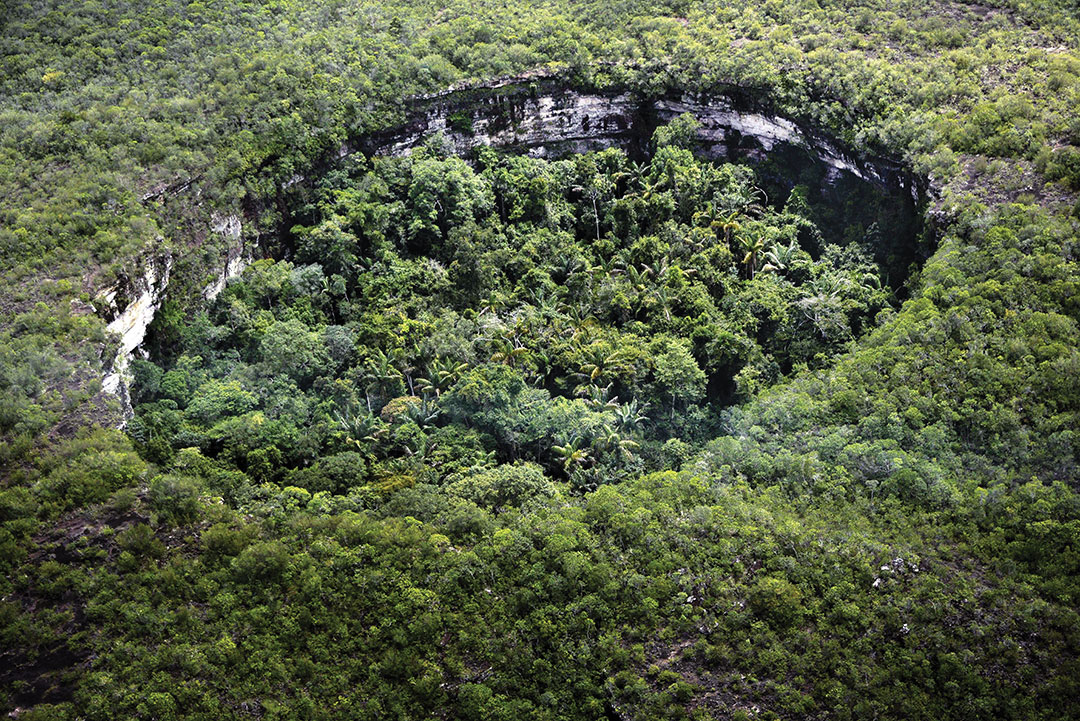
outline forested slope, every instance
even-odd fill
[[[1080,24],[1070,3],[468,3],[6,3],[0,22],[0,558],[0,705],[20,718],[1075,718],[1080,681],[1080,437],[1080,205]],[[436,136],[406,158],[341,157],[340,147],[403,121],[408,97],[529,71],[586,89],[654,97],[678,91],[738,92],[852,150],[898,158],[935,188],[927,227],[899,281],[887,208],[857,207],[839,224],[818,176],[775,181],[775,169],[696,157],[692,117],[658,129],[641,159],[618,149],[544,160],[488,150],[456,158]],[[167,258],[174,277],[131,372],[132,418],[101,384],[118,347],[103,294]],[[233,216],[257,261],[208,300],[231,239],[210,227]]]

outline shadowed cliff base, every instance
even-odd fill
[[[633,161],[647,159],[654,130],[687,113],[697,120],[697,153],[710,160],[751,164],[757,171],[760,185],[773,204],[782,204],[794,187],[804,186],[818,227],[826,234],[842,244],[868,238],[875,246],[875,259],[884,269],[889,285],[905,298],[904,283],[914,268],[933,253],[936,232],[926,222],[926,211],[935,194],[929,180],[914,173],[897,158],[852,150],[826,133],[771,111],[765,90],[732,87],[713,93],[673,93],[647,99],[626,91],[578,91],[559,77],[529,75],[405,100],[401,124],[351,140],[338,151],[341,158],[360,152],[372,156],[408,154],[434,135],[441,135],[450,151],[468,157],[484,146],[537,157],[556,158],[613,147],[622,148]]]

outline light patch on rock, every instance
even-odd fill
[[[228,238],[235,239],[240,239],[242,232],[242,222],[240,217],[234,214],[225,216],[216,213],[211,216],[211,230]]]
[[[228,259],[219,277],[209,284],[203,289],[202,296],[208,301],[213,301],[224,289],[230,279],[240,276],[243,272],[252,262],[252,257],[250,252],[235,255],[235,256]]]
[[[107,332],[119,334],[121,343],[110,372],[106,374],[102,382],[103,392],[122,395],[126,405],[130,363],[134,352],[143,343],[148,328],[162,302],[172,266],[172,258],[167,256],[160,262],[149,262],[143,276],[136,284],[139,293],[107,327]],[[110,304],[116,297],[117,289],[113,288],[103,296]]]
[[[214,300],[224,289],[230,279],[237,277],[253,262],[251,251],[244,248],[242,239],[243,235],[243,227],[241,217],[235,214],[226,216],[215,213],[212,217],[210,226],[212,231],[220,234],[223,238],[233,241],[233,245],[229,248],[224,266],[217,278],[206,286],[202,292],[202,297],[208,301]]]
[[[613,96],[568,92],[558,92],[536,96],[482,100],[472,106],[455,105],[451,93],[441,93],[429,98],[435,102],[375,151],[376,155],[406,156],[421,145],[428,136],[442,133],[453,152],[460,154],[479,146],[522,147],[533,157],[546,157],[554,146],[564,151],[583,152],[609,147],[621,138],[633,136],[635,120],[641,113],[640,101],[625,93]],[[754,139],[761,150],[746,150],[748,155],[758,157],[781,145],[795,145],[806,149],[830,169],[829,179],[834,180],[839,172],[847,172],[861,179],[882,182],[887,181],[872,164],[860,163],[824,138],[806,131],[793,121],[782,116],[737,110],[728,99],[721,97],[703,97],[687,94],[679,98],[653,100],[653,109],[660,122],[668,122],[685,113],[693,115],[700,124],[698,139],[715,146],[725,145],[734,135]],[[469,114],[469,131],[456,129],[451,117],[455,112]],[[343,146],[343,154],[353,150]]]

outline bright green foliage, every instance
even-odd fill
[[[1073,0],[968,4],[906,0],[837,4],[799,0],[514,2],[12,2],[0,14],[0,709],[24,719],[750,719],[1077,719],[1080,694],[1080,279],[1076,191],[1080,186],[1080,28]],[[728,91],[857,153],[891,155],[933,181],[930,231],[917,247],[901,213],[843,178],[829,185],[779,148],[750,168],[695,157],[693,118],[682,117],[635,146],[546,160],[485,150],[460,158],[438,137],[406,158],[340,157],[339,149],[401,122],[402,99],[466,81],[537,70],[554,72],[570,88],[673,101],[684,93]],[[134,416],[119,433],[120,404],[99,389],[118,347],[107,290],[169,261],[173,277],[145,345],[151,358],[132,363]],[[206,230],[209,219],[241,216],[245,242],[260,258],[209,304],[199,291],[219,275],[228,233]],[[447,120],[460,133],[480,130],[466,111]]]

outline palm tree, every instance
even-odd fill
[[[592,316],[590,310],[578,304],[567,307],[565,311],[568,318],[567,329],[569,332],[571,339],[580,343],[588,341],[592,335],[592,331],[597,324],[596,318]]]
[[[646,179],[648,175],[650,168],[648,163],[639,163],[631,161],[629,162],[625,171],[618,172],[614,176],[616,180],[629,180],[628,187],[632,186],[640,189],[644,188]]]
[[[558,278],[560,283],[564,285],[577,273],[584,269],[584,265],[581,259],[576,256],[564,254],[553,261],[551,265],[553,278]]]
[[[480,315],[489,314],[494,315],[498,315],[498,310],[502,308],[504,304],[504,299],[498,292],[493,290],[483,302],[480,309]]]
[[[657,263],[651,266],[647,264],[642,265],[642,271],[644,275],[652,275],[658,282],[662,282],[666,278],[671,267],[670,260],[666,255]]]
[[[847,278],[837,273],[827,273],[812,280],[807,285],[811,295],[829,299],[836,298],[843,291],[851,286],[852,282]]]
[[[542,386],[550,370],[551,358],[549,354],[542,351],[537,351],[530,355],[530,363],[527,367],[523,368],[523,374],[527,382],[531,383],[536,387]]]
[[[703,209],[695,213],[693,217],[694,222],[713,231],[719,237],[722,233],[725,244],[730,244],[732,235],[739,232],[741,228],[739,221],[741,214],[738,210],[723,211],[714,203],[709,202],[705,205]]]
[[[440,412],[436,406],[425,397],[418,403],[409,404],[406,408],[406,415],[422,429],[430,427],[437,418]]]
[[[770,247],[764,254],[765,264],[762,268],[762,272],[776,272],[781,273],[788,269],[795,259],[800,249],[801,249],[796,239],[792,238],[787,245],[775,244]]]
[[[498,338],[493,343],[493,347],[497,349],[490,358],[490,362],[497,363],[502,363],[514,367],[519,359],[529,353],[528,349],[520,345],[520,343],[516,338],[512,341],[507,338]]]
[[[743,210],[744,213],[753,217],[759,217],[764,213],[768,203],[768,197],[766,192],[760,187],[754,186],[750,191],[748,200]]]
[[[387,353],[381,349],[377,349],[372,357],[370,370],[365,374],[364,379],[370,381],[369,385],[376,385],[379,389],[380,393],[384,392],[394,383],[402,379],[402,374],[395,366],[397,352]]]
[[[437,398],[454,384],[469,367],[469,363],[458,363],[449,358],[436,358],[428,369],[430,378],[421,378],[417,379],[418,388],[424,393],[433,393]]]
[[[404,449],[407,455],[419,462],[424,462],[439,445],[429,437],[422,435],[421,437],[410,442],[403,443]]]
[[[587,183],[574,186],[571,191],[581,194],[591,202],[594,217],[596,240],[600,241],[599,205],[599,201],[615,191],[615,182],[605,174],[598,174],[591,177]]]
[[[704,252],[707,246],[706,239],[711,238],[715,240],[715,236],[709,232],[698,228],[692,228],[690,232],[684,237],[680,241],[677,247],[680,252],[676,255],[680,257],[691,257]]]
[[[323,275],[316,290],[315,300],[318,307],[325,305],[329,306],[331,317],[336,325],[337,319],[336,304],[333,298],[335,287],[329,278]]]
[[[648,407],[648,403],[639,403],[637,399],[631,399],[629,403],[623,404],[619,406],[615,409],[615,415],[616,423],[619,429],[632,435],[636,435],[640,433],[645,423],[648,423],[648,417],[644,414]]]
[[[558,313],[559,303],[559,299],[557,293],[553,292],[549,292],[539,289],[532,289],[531,294],[532,304],[535,308],[538,315],[545,319],[554,317]]]
[[[615,410],[618,406],[618,396],[612,397],[610,395],[612,384],[609,384],[602,388],[594,384],[582,384],[575,390],[576,394],[583,397],[586,403],[596,409],[600,409]]]
[[[639,444],[632,440],[623,437],[616,429],[606,425],[601,431],[596,441],[597,447],[601,450],[614,453],[617,459],[628,461],[633,460],[633,455],[632,450],[638,448]]]
[[[356,409],[348,407],[336,413],[335,418],[336,425],[345,432],[347,442],[362,450],[366,449],[368,445],[376,442],[386,431],[385,423],[369,410],[365,411],[358,406]]]
[[[619,267],[622,263],[621,259],[614,255],[606,258],[603,257],[599,258],[597,265],[590,267],[588,272],[593,275],[600,274],[607,276],[622,274],[622,269]]]
[[[753,279],[759,258],[760,253],[764,250],[765,245],[763,235],[759,230],[754,232],[745,232],[737,236],[740,252],[744,253],[743,258],[741,262],[747,274],[748,279]]]
[[[581,447],[582,441],[581,436],[575,436],[570,442],[564,445],[556,445],[552,448],[563,463],[563,470],[568,473],[574,464],[583,465],[587,459],[589,454],[589,450]]]
[[[719,223],[722,215],[714,202],[707,202],[698,210],[693,213],[692,218],[693,224],[712,229]]]
[[[660,285],[653,289],[650,296],[658,307],[662,310],[665,320],[672,321],[672,316],[671,309],[673,302],[669,289],[664,285]]]
[[[642,293],[647,288],[646,279],[651,271],[647,270],[640,270],[631,264],[627,269],[626,276],[632,289],[638,294]]]
[[[806,319],[812,323],[825,341],[841,337],[850,336],[851,332],[842,304],[841,294],[853,285],[849,279],[835,273],[830,273],[814,279],[804,287],[807,295],[796,302]]]
[[[732,237],[741,230],[741,224],[737,221],[738,214],[733,212],[728,215],[720,227],[724,235],[724,239],[726,244],[730,245]]]
[[[625,353],[618,351],[606,354],[601,346],[595,345],[586,351],[585,355],[587,362],[581,365],[579,376],[589,383],[595,383],[606,375],[616,374],[625,368]]]
[[[411,348],[411,354],[406,354],[405,350],[400,350],[395,353],[395,366],[405,379],[407,384],[410,395],[416,395],[414,374],[418,369],[415,363],[409,359],[418,358],[422,355],[418,344],[414,343]]]

